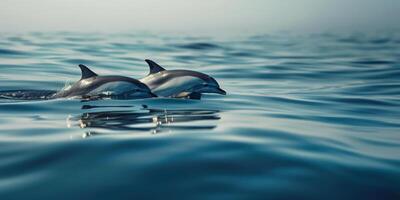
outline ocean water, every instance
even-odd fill
[[[75,99],[31,100],[0,98],[0,199],[246,199],[400,199],[400,36],[396,34],[321,34],[299,35],[287,33],[223,39],[217,38],[151,34],[98,34],[57,32],[53,33],[6,34],[0,35],[0,91],[21,90],[56,90],[81,78],[78,64],[85,64],[100,75],[124,75],[139,79],[149,73],[144,58],[152,59],[168,69],[191,69],[206,73],[214,77],[227,92],[226,96],[209,94],[198,100],[155,98],[151,99],[82,101]]]

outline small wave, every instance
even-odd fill
[[[63,60],[62,61],[62,62],[70,64],[78,65],[79,64],[91,65],[95,65],[96,63],[95,61],[86,59],[65,59]]]
[[[0,49],[0,55],[2,54],[11,56],[14,55],[18,56],[19,55],[26,55],[26,53],[21,51],[14,50],[8,49]]]
[[[355,95],[353,94],[362,95],[396,95],[400,94],[400,84],[396,83],[371,83],[369,84],[364,84],[351,86],[345,89],[345,90],[341,92],[344,93],[348,95]]]
[[[186,44],[176,45],[177,47],[182,48],[194,50],[205,50],[214,49],[218,49],[222,48],[218,45],[210,43],[198,42],[196,43],[192,43]]]
[[[392,64],[396,63],[394,61],[382,60],[360,60],[358,61],[353,61],[350,63],[365,65],[379,65]]]

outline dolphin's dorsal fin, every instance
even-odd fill
[[[89,78],[95,76],[97,76],[97,74],[92,71],[86,66],[82,64],[79,64],[80,70],[81,68],[82,75],[81,79],[84,79]]]
[[[148,59],[144,60],[148,63],[150,70],[149,74],[152,74],[157,73],[161,71],[165,71],[165,69],[153,61]]]

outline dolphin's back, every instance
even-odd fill
[[[144,84],[137,80],[132,78],[121,76],[95,76],[80,80],[74,84],[63,89],[52,97],[56,98],[65,97],[88,96],[93,96],[102,94],[106,94],[115,95],[122,94],[127,92],[144,91],[151,93],[149,88]]]
[[[160,85],[164,84],[170,81],[175,81],[175,79],[184,77],[188,77],[195,78],[205,81],[209,80],[210,78],[208,75],[201,73],[193,71],[187,70],[167,70],[155,74],[151,74],[139,80],[144,83],[151,88]]]
[[[200,73],[188,70],[167,70],[155,74],[151,74],[148,76],[140,80],[144,83],[150,88],[153,93],[159,96],[174,97],[184,92],[188,92],[196,86],[200,84],[204,83],[208,76]]]

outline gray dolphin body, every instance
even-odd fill
[[[210,76],[199,72],[187,70],[166,70],[153,61],[146,59],[145,61],[147,62],[150,68],[150,73],[145,77],[139,80],[150,88],[152,92],[158,96],[166,97],[183,98],[200,99],[202,93],[215,93],[219,94],[226,95],[226,92],[221,88],[216,80]]]
[[[69,86],[64,88],[60,91],[51,96],[51,98],[67,98],[71,97],[86,98],[98,98],[102,97],[121,98],[127,99],[132,98],[144,98],[153,97],[157,96],[153,94],[149,88],[149,87],[137,80],[132,78],[121,76],[99,76],[84,65],[79,65],[82,72],[82,76],[80,80],[73,84]]]

